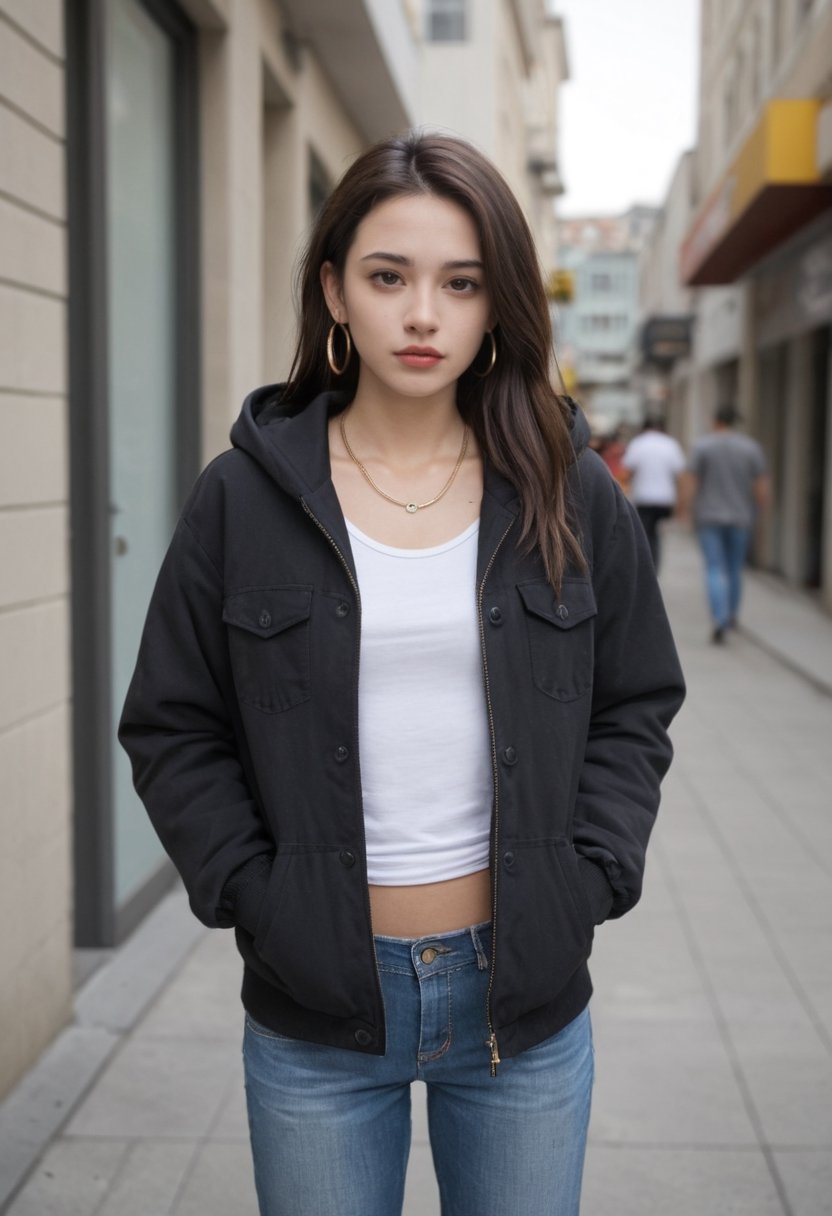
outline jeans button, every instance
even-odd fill
[[[421,952],[420,957],[423,963],[430,965],[436,958],[439,952],[433,947],[426,947]]]
[[[364,1028],[360,1028],[354,1032],[355,1042],[360,1046],[365,1047],[371,1045],[374,1040],[373,1034]]]
[[[354,866],[356,859],[355,855],[352,851],[344,849],[340,852],[339,857],[340,860],[343,865],[348,868]]]

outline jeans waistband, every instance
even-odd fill
[[[480,969],[487,968],[491,945],[491,922],[480,924],[452,931],[415,938],[398,938],[381,935],[375,935],[375,945],[379,966],[398,969],[414,967],[419,974],[427,969],[431,972],[473,963]]]

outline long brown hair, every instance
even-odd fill
[[[472,369],[488,367],[490,338],[457,385],[457,405],[476,437],[484,456],[517,490],[521,504],[521,546],[539,548],[549,581],[558,589],[569,559],[586,566],[570,517],[565,473],[575,457],[569,431],[568,406],[552,385],[554,359],[549,311],[533,239],[520,207],[500,173],[476,148],[459,139],[435,134],[413,133],[376,143],[353,163],[327,200],[317,220],[298,272],[299,336],[285,396],[303,404],[324,390],[338,388],[355,395],[359,361],[355,354],[343,375],[332,375],[326,357],[326,338],[332,323],[319,280],[321,266],[329,260],[341,275],[357,226],[372,208],[390,197],[428,193],[459,203],[471,216],[478,230],[486,283],[494,310],[497,357],[493,372],[482,378]]]

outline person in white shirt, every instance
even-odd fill
[[[648,540],[655,568],[659,568],[660,552],[659,523],[674,514],[677,500],[679,479],[686,467],[683,450],[676,440],[664,433],[664,423],[660,420],[648,417],[644,422],[642,432],[630,442],[623,458],[623,468],[628,475],[627,488],[629,496],[636,509]]]

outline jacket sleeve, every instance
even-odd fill
[[[119,725],[119,739],[131,759],[134,785],[165,848],[182,877],[195,915],[209,927],[238,925],[255,932],[275,847],[260,814],[242,763],[230,708],[235,702],[222,617],[222,578],[184,516],[179,522],[153,591],[136,665]]]
[[[578,788],[573,825],[573,840],[597,920],[622,915],[636,903],[641,893],[646,847],[660,802],[660,785],[673,755],[667,728],[685,697],[683,676],[646,540],[635,511],[608,475],[598,489],[606,502],[601,515],[606,521],[593,552],[593,581],[598,613],[596,624],[593,697],[588,737]]]

